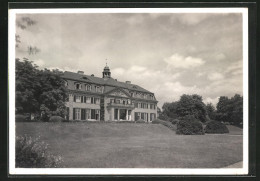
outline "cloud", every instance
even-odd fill
[[[227,68],[225,71],[225,73],[228,73],[234,75],[238,75],[243,74],[243,61],[241,60],[233,63],[228,67]]]
[[[195,25],[201,22],[209,17],[211,15],[204,13],[199,13],[197,14],[183,14],[180,16],[178,18],[181,23],[187,25]]]
[[[219,97],[211,98],[212,97],[207,97],[202,101],[206,104],[210,103],[214,104],[212,105],[216,107],[217,104],[219,100]]]
[[[216,72],[212,72],[214,73],[210,73],[208,76],[208,79],[212,81],[221,80],[224,78],[224,75],[220,73]]]
[[[172,56],[164,59],[164,60],[168,65],[169,69],[171,67],[176,68],[180,68],[187,69],[200,66],[204,64],[206,62],[200,58],[196,58],[189,56],[185,57],[181,55],[177,54],[173,54]]]
[[[218,53],[215,58],[217,60],[222,60],[226,58],[226,55],[223,53]]]
[[[45,61],[41,59],[36,59],[38,60],[33,60],[34,64],[35,64],[40,67],[43,67],[45,65]]]

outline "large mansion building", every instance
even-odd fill
[[[129,121],[136,121],[140,119],[150,122],[157,117],[157,101],[153,93],[137,85],[131,84],[131,81],[121,82],[111,77],[111,73],[109,68],[107,65],[104,67],[102,79],[93,75],[85,75],[83,71],[79,71],[76,73],[65,71],[63,75],[67,89],[69,97],[66,103],[67,110],[67,114],[66,118],[69,120],[89,120],[112,121],[128,120]]]

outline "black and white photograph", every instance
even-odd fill
[[[61,174],[65,175],[74,174],[107,174],[139,174],[152,175],[165,174],[169,175],[180,174],[199,175],[222,174],[248,174],[248,168],[248,15],[247,8],[116,8],[84,9],[9,9],[9,102],[9,174]]]

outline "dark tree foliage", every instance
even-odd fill
[[[238,126],[242,124],[243,122],[243,97],[237,94],[235,95],[229,99],[228,97],[222,96],[219,98],[219,102],[217,103],[217,107],[216,120],[226,122],[230,122],[228,123],[236,125]]]
[[[206,106],[206,109],[208,117],[212,120],[215,120],[216,118],[216,110],[214,106],[213,107],[212,103],[208,103]]]
[[[167,102],[163,104],[162,109],[163,109],[162,114],[170,118],[171,118],[175,119],[178,118],[176,111],[177,106],[177,102],[175,102],[169,103]]]
[[[40,85],[38,80],[37,79],[39,72],[37,69],[37,67],[27,60],[21,61],[18,59],[16,59],[16,73],[15,71],[16,77],[15,75],[16,89],[15,95],[16,101],[16,112],[19,113],[29,113],[29,114],[37,112],[39,108],[39,103],[37,97],[35,96],[40,88]]]
[[[216,134],[220,134],[229,133],[229,131],[226,125],[218,121],[209,121],[206,125],[205,129],[205,133]]]
[[[35,67],[32,62],[27,60],[21,61],[18,59],[16,59],[16,113],[23,114],[28,113],[41,114],[43,119],[48,120],[49,117],[53,115],[61,116],[63,117],[66,113],[65,104],[65,100],[67,96],[66,91],[63,80],[61,77],[62,72],[55,70],[51,71],[47,69],[42,70],[38,70],[36,65]]]
[[[193,116],[197,119],[202,122],[205,122],[206,120],[206,107],[202,100],[202,97],[196,94],[190,95],[189,95],[183,94],[180,99],[177,103],[176,110],[177,115],[181,118],[189,115]]]

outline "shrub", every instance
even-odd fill
[[[59,116],[51,116],[49,120],[49,122],[60,122],[64,121],[64,118],[63,118]]]
[[[229,131],[226,125],[220,122],[216,121],[209,121],[206,125],[205,129],[205,133],[209,133],[214,134],[214,133],[216,134],[220,134],[229,133]]]
[[[177,125],[177,129],[176,133],[178,134],[187,135],[203,135],[204,133],[203,126],[201,122],[194,120],[186,120],[182,119],[184,120],[180,120]]]
[[[41,137],[36,138],[32,138],[25,135],[26,136],[17,136],[16,139],[16,146],[15,155],[16,153],[15,161],[16,167],[21,168],[46,168],[61,167],[62,159],[60,156],[55,156],[49,153],[48,152],[48,145],[44,142],[39,140],[40,138]]]
[[[15,121],[18,122],[25,122],[29,121],[30,118],[29,117],[25,115],[18,114],[16,115],[15,116]]]
[[[152,121],[152,124],[161,124],[169,128],[170,129],[175,131],[176,130],[176,126],[174,125],[170,122],[157,119],[156,119]]]
[[[172,119],[171,117],[170,122],[173,124],[177,124],[179,121],[179,119]]]
[[[146,123],[146,121],[141,119],[140,119],[136,121],[134,122],[136,123]]]

